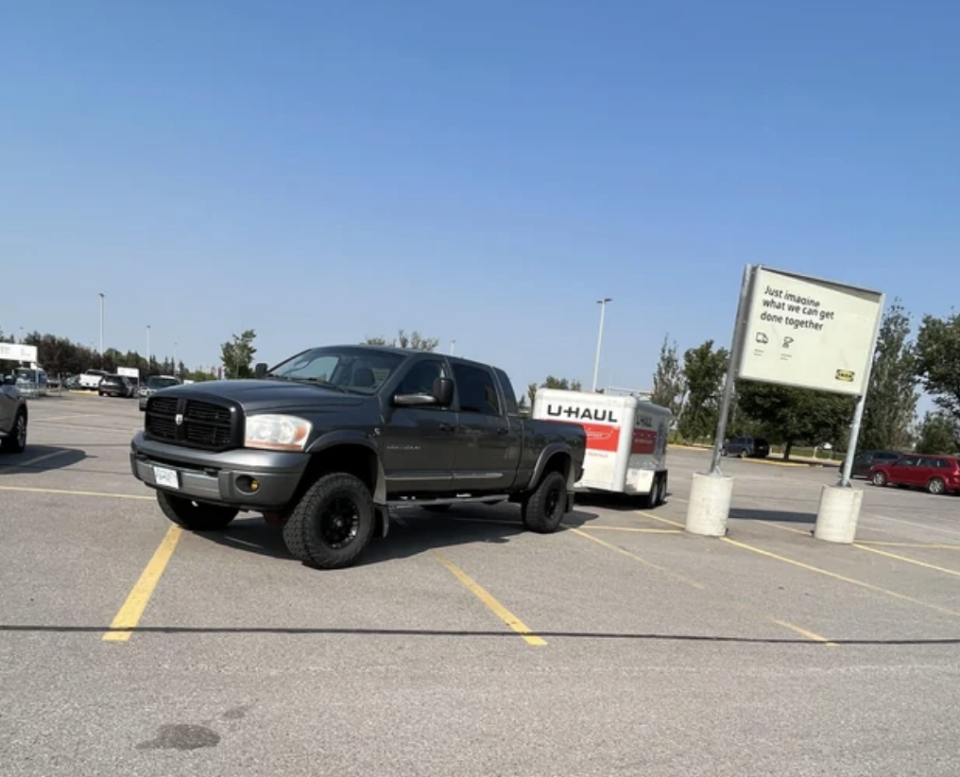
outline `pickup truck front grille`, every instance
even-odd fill
[[[223,405],[183,397],[153,396],[148,399],[145,415],[145,436],[149,439],[189,448],[218,451],[242,446],[239,409],[229,405]]]

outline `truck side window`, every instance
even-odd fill
[[[485,369],[463,364],[454,364],[453,369],[461,411],[495,415],[501,415],[496,388],[491,373]]]
[[[501,386],[504,397],[506,409],[507,416],[519,416],[519,410],[516,397],[509,378],[502,369],[495,368],[495,372]]]
[[[432,394],[435,380],[445,376],[444,362],[437,360],[430,360],[421,362],[412,367],[410,371],[404,376],[397,390],[397,394]]]

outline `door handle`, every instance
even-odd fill
[[[509,430],[505,428],[501,428],[497,429],[497,434],[501,436],[506,436],[509,432]]]
[[[454,424],[446,423],[440,423],[438,427],[440,431],[449,432],[455,431],[456,427]]]

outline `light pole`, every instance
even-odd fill
[[[148,374],[150,369],[151,344],[150,340],[151,334],[151,326],[147,324],[146,329],[146,367]]]
[[[105,297],[104,293],[99,293],[100,301],[100,344],[99,348],[101,365],[102,368],[103,361],[104,345],[103,347],[104,329],[104,301]]]
[[[593,381],[593,391],[596,392],[597,388],[600,360],[600,357],[605,315],[605,308],[607,304],[612,301],[612,298],[604,298],[596,301],[601,307],[599,330],[596,353]]]
[[[449,351],[449,352],[453,356],[456,343],[456,339],[452,340],[451,341]]]
[[[177,352],[178,344],[176,340],[174,343],[174,360],[173,368],[174,366],[173,372],[174,376],[179,377],[178,361],[177,356]]]

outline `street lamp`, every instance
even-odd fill
[[[605,310],[607,303],[611,302],[613,298],[604,298],[596,301],[601,307],[598,339],[597,344],[593,382],[593,391],[596,392],[597,388],[600,360],[600,357],[605,315]]]
[[[103,347],[104,331],[104,301],[105,297],[104,293],[99,293],[100,301],[100,345],[99,350],[100,354],[101,366],[102,368],[103,361],[104,345]]]
[[[150,367],[151,345],[150,339],[151,335],[151,325],[146,325],[146,358],[147,370],[149,373]]]

